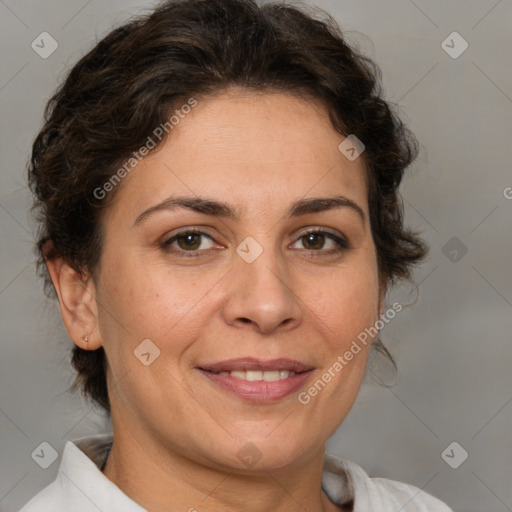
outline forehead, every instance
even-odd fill
[[[288,197],[295,200],[310,195],[320,196],[342,193],[358,201],[363,209],[367,210],[366,171],[362,157],[350,162],[337,148],[344,138],[332,127],[327,110],[321,102],[281,92],[268,93],[231,89],[215,96],[197,100],[197,105],[188,113],[181,116],[168,137],[155,151],[140,161],[123,181],[116,206],[125,210],[128,206],[136,211],[174,194],[197,195],[215,197],[230,201],[243,213],[249,214],[251,205],[263,208],[276,207]]]

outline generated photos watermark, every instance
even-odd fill
[[[108,193],[112,191],[131,171],[150,151],[156,147],[159,142],[177,126],[184,117],[186,117],[198,103],[197,100],[192,97],[171,115],[167,121],[161,124],[153,130],[152,135],[148,136],[145,143],[127,159],[123,165],[104,183],[102,187],[97,187],[93,192],[94,197],[99,200],[104,199]]]
[[[305,391],[298,394],[298,401],[304,405],[310,403],[311,399],[317,395],[322,390],[326,387],[326,385],[334,379],[362,349],[361,344],[365,346],[368,344],[368,339],[372,339],[378,336],[379,331],[397,315],[403,308],[402,304],[395,302],[388,310],[383,313],[373,326],[366,328],[357,336],[357,340],[353,340],[350,348],[343,353],[343,355],[339,355],[334,363]]]

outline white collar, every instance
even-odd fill
[[[66,512],[71,509],[86,512],[108,511],[113,512],[148,512],[125,494],[112,482],[101,471],[112,445],[112,434],[99,434],[67,442],[64,451],[56,480],[32,499],[20,512],[38,512],[50,510],[54,512]],[[354,503],[353,512],[395,512],[399,509],[403,512],[453,512],[450,508],[435,498],[413,486],[382,478],[370,478],[360,466],[349,460],[326,454],[322,479],[322,488],[332,502],[340,506]]]

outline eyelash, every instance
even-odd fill
[[[336,247],[329,250],[325,250],[321,249],[317,250],[311,249],[304,249],[307,251],[313,256],[317,253],[322,256],[327,256],[341,253],[350,249],[348,241],[329,232],[321,229],[311,229],[302,233],[297,239],[297,241],[312,234],[320,234],[324,235],[335,243]],[[210,251],[208,250],[192,250],[188,251],[181,249],[176,249],[171,247],[171,244],[175,242],[180,237],[188,235],[197,235],[206,237],[213,241],[214,240],[209,234],[199,230],[193,229],[189,229],[176,234],[168,239],[164,240],[160,245],[163,250],[169,253],[173,253],[187,257],[197,257],[201,256],[203,251]]]

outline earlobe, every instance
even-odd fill
[[[45,261],[58,297],[62,318],[70,337],[76,345],[85,350],[95,350],[101,346],[101,339],[97,328],[98,324],[98,310],[96,300],[96,291],[93,279],[89,276],[82,274],[69,265],[63,258],[58,257]]]

